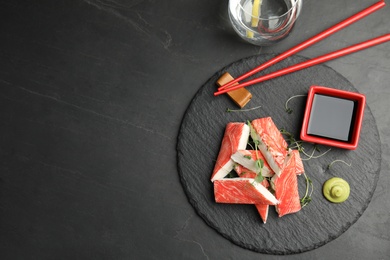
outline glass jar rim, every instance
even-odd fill
[[[292,2],[292,6],[284,13],[280,15],[276,16],[272,18],[266,18],[256,17],[257,19],[265,21],[279,19],[284,16],[286,16],[294,10],[292,9],[295,9],[299,1],[300,2],[303,0],[288,0]],[[253,16],[252,13],[248,13],[243,7],[241,3],[239,3],[239,8],[242,9],[243,12],[251,17]]]

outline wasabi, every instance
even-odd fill
[[[350,192],[350,187],[348,183],[343,179],[338,177],[333,177],[325,182],[323,186],[323,193],[326,199],[334,203],[341,203],[348,199]]]

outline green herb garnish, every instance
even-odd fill
[[[261,143],[261,141],[257,139],[253,139],[253,137],[252,140],[254,144],[255,147],[254,148],[256,156],[255,167],[256,165],[256,173],[255,182],[261,183],[264,179],[263,175],[262,174],[262,169],[264,166],[264,161],[260,158],[259,157],[258,151],[258,147]],[[251,136],[255,136],[255,131],[252,126],[248,119],[248,124],[250,128]],[[248,143],[252,148],[253,150],[253,146],[252,145]]]
[[[309,158],[302,158],[302,160],[307,160],[320,158],[321,157],[328,153],[331,149],[332,148],[330,148],[321,154],[319,155],[314,156],[316,155],[314,155],[316,151],[319,152],[320,152],[320,150],[317,145],[314,145],[314,146],[313,150],[311,154],[307,154],[306,152],[302,150],[302,153]]]
[[[261,106],[259,106],[255,107],[246,109],[232,109],[228,108],[227,107],[226,112],[245,112],[258,109],[259,108],[261,108]]]
[[[302,158],[302,160],[308,160],[322,157],[323,156],[331,150],[331,148],[330,148],[321,154],[319,155],[315,155],[315,152],[321,152],[318,146],[316,145],[314,145],[311,154],[308,154],[302,144],[304,143],[301,141],[297,141],[293,135],[293,134],[282,128],[280,131],[282,135],[286,136],[289,148],[294,149],[296,149],[308,158]]]
[[[303,151],[302,141],[297,141],[293,135],[293,134],[289,132],[283,128],[281,129],[280,130],[281,134],[285,136],[287,139],[287,141],[289,148],[294,149],[296,149],[301,152]]]
[[[255,181],[259,183],[263,181],[264,179],[263,175],[262,174],[262,169],[264,166],[264,161],[261,159],[257,159],[255,162],[257,172],[256,172],[257,174],[255,178]],[[256,153],[257,155],[257,150]]]
[[[305,97],[308,95],[295,95],[291,97],[286,101],[285,106],[285,111],[289,114],[290,114],[294,111],[292,109],[288,107],[288,102],[294,98],[299,97]]]
[[[300,199],[300,203],[302,208],[309,204],[312,200],[311,196],[313,192],[314,188],[313,184],[311,180],[306,174],[307,173],[303,173],[305,177],[306,181],[306,188],[305,195]],[[310,186],[311,188],[311,189],[309,188]],[[310,189],[310,194],[309,192]]]
[[[261,174],[257,174],[259,175],[256,175],[255,180],[257,183],[261,183],[264,179],[264,178]]]
[[[337,159],[339,160],[335,160],[330,163],[327,167],[327,169],[330,169],[334,163],[339,162],[343,163],[348,166],[351,167],[351,163],[348,163],[343,160]]]

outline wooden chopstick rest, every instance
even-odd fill
[[[248,90],[244,88],[239,88],[241,89],[234,90],[227,92],[227,95],[241,108],[242,108],[251,100],[252,96],[252,95]],[[233,80],[235,79],[227,72],[220,77],[216,83],[219,87],[220,87]],[[239,83],[236,83],[231,86],[237,85]]]

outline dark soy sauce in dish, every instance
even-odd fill
[[[350,142],[352,137],[352,132],[356,109],[356,101],[327,95],[315,94],[313,98],[312,106],[308,123],[307,134],[317,136],[334,139],[341,141]]]

